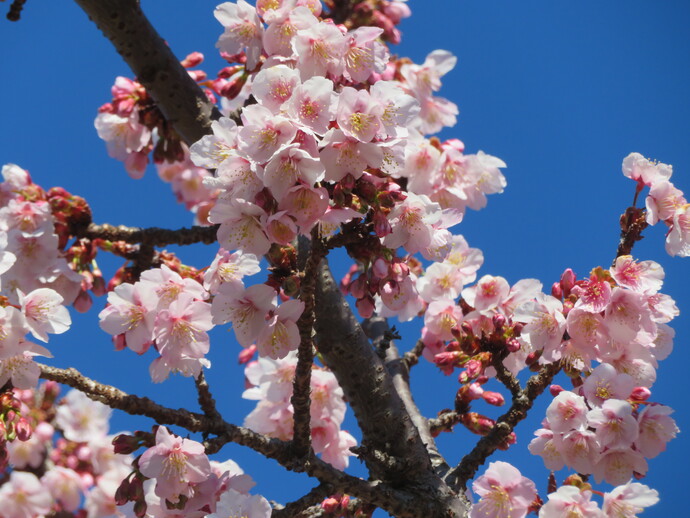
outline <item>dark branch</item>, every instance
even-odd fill
[[[326,253],[319,234],[319,228],[317,224],[312,231],[308,258],[305,266],[300,288],[300,299],[304,304],[304,310],[297,323],[300,334],[300,344],[298,348],[298,362],[296,367],[291,400],[294,410],[294,423],[293,444],[294,452],[297,457],[306,457],[311,449],[310,383],[314,352],[314,330],[315,314],[314,310],[315,302],[316,278],[319,265]]]
[[[333,492],[333,488],[327,484],[321,484],[314,488],[308,493],[299,499],[289,503],[279,509],[275,509],[272,511],[271,518],[292,518],[305,515],[305,511],[309,508],[320,503]]]
[[[195,383],[198,395],[198,400],[200,407],[206,416],[210,419],[216,420],[222,418],[216,407],[216,404],[202,370],[199,375],[195,380]]]
[[[26,0],[14,0],[11,5],[7,15],[7,19],[11,21],[15,21],[15,22],[20,20],[21,13],[26,2]]]
[[[461,418],[460,414],[454,411],[447,411],[442,413],[436,418],[428,419],[428,425],[431,433],[435,436],[444,431],[452,431],[453,427],[460,422]]]
[[[154,100],[166,119],[186,143],[190,145],[209,133],[212,120],[220,117],[220,113],[184,68],[141,10],[138,0],[74,0],[78,4],[111,42],[119,53]]]
[[[616,255],[616,259],[621,256],[630,254],[636,242],[643,239],[642,232],[648,225],[646,218],[646,210],[632,206],[627,209],[620,219],[621,235]],[[615,258],[613,263],[615,265]]]
[[[421,356],[425,347],[424,343],[420,338],[417,342],[412,350],[407,352],[403,356],[403,360],[409,369],[418,363]]]
[[[108,224],[99,225],[93,223],[78,233],[78,237],[83,237],[91,239],[101,239],[109,241],[123,241],[129,243],[145,243],[151,246],[163,247],[170,245],[189,245],[197,243],[211,244],[216,242],[216,234],[218,226],[205,227],[201,226],[194,226],[190,228],[184,228],[173,230],[154,227],[146,228],[120,226],[116,227]]]

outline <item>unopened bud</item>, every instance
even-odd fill
[[[254,344],[251,345],[241,350],[241,351],[238,355],[238,363],[242,365],[246,364],[251,361],[255,354],[258,347]]]
[[[520,341],[514,338],[512,338],[506,341],[506,347],[509,352],[513,353],[518,351],[521,349],[521,345]]]
[[[563,290],[559,281],[552,284],[551,292],[552,296],[558,299],[562,299],[563,294]]]
[[[135,437],[130,435],[124,434],[120,434],[115,437],[112,442],[114,449],[114,453],[119,454],[130,454],[137,450],[140,445],[139,440]]]
[[[636,402],[642,402],[648,400],[651,395],[651,391],[646,387],[639,386],[641,387],[635,387],[632,391],[630,395],[630,399]]]
[[[181,65],[186,68],[194,67],[197,66],[203,62],[204,58],[203,54],[195,51],[186,56],[181,62]]]
[[[551,384],[549,388],[549,391],[552,396],[555,397],[559,394],[564,391],[564,388],[559,385],[555,384]]]
[[[129,478],[125,478],[120,484],[117,489],[115,493],[114,498],[116,505],[121,506],[125,504],[130,501],[130,483]]]
[[[501,406],[505,404],[505,399],[501,393],[490,391],[483,391],[482,398],[489,404],[495,406]]]
[[[373,314],[375,309],[375,305],[373,299],[367,296],[356,301],[356,306],[361,317],[364,318],[370,318]]]
[[[21,417],[18,421],[16,426],[16,430],[17,438],[21,441],[26,441],[30,439],[32,435],[32,429],[29,422],[25,417]]]
[[[329,497],[324,500],[321,504],[323,510],[328,513],[335,513],[338,509],[340,507],[340,503],[337,499],[333,497]]]
[[[575,284],[576,280],[576,276],[572,269],[568,268],[564,272],[561,277],[560,282],[563,294],[563,297],[568,297],[572,288]]]

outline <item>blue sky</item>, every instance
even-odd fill
[[[545,1],[410,0],[413,16],[402,24],[403,43],[392,51],[420,63],[434,48],[448,49],[458,56],[458,66],[445,77],[441,94],[460,106],[458,125],[440,136],[463,139],[469,152],[482,150],[505,160],[508,186],[504,194],[490,197],[487,209],[469,214],[457,230],[486,256],[480,274],[502,275],[512,282],[533,276],[549,287],[567,266],[584,276],[592,267],[610,265],[618,240],[618,217],[632,200],[635,185],[621,175],[621,160],[633,150],[674,166],[674,185],[690,192],[690,157],[686,151],[690,128],[690,34],[687,30],[690,4],[682,1],[649,2],[644,0],[559,2]],[[68,2],[28,2],[20,23],[0,22],[2,123],[0,127],[0,161],[16,163],[30,171],[35,181],[46,188],[58,184],[90,201],[96,222],[176,228],[192,221],[152,170],[140,182],[129,179],[121,164],[109,158],[92,125],[98,106],[109,100],[110,87],[117,75],[132,76],[125,64],[75,4]],[[659,261],[667,271],[664,291],[676,299],[682,315],[672,323],[677,333],[674,354],[661,365],[652,399],[673,406],[681,434],[660,457],[652,460],[645,483],[660,491],[662,501],[644,516],[673,516],[685,508],[686,487],[678,460],[690,458],[690,412],[684,396],[690,392],[690,379],[687,375],[690,299],[690,260],[668,257],[663,248],[664,230],[654,226],[634,249],[635,257]],[[138,358],[127,351],[114,353],[108,336],[98,329],[96,315],[106,302],[100,298],[89,315],[74,315],[74,331],[50,340],[56,366],[78,366],[86,375],[139,394],[147,393],[166,405],[195,407],[191,380],[177,377],[151,389],[147,372],[150,357]],[[206,70],[211,74],[223,65],[213,48],[221,29],[211,14],[216,3],[205,0],[156,2],[143,0],[143,8],[179,58],[196,49],[207,56]],[[237,348],[231,333],[219,329],[213,336],[210,381],[227,419],[238,424],[254,405],[241,399],[243,372],[234,365]],[[257,491],[282,503],[299,496],[314,484],[306,476],[291,474],[241,448],[229,445],[222,453],[237,460],[258,482]],[[443,378],[427,365],[421,365],[411,374],[420,406],[427,416],[453,404],[455,377]],[[544,491],[547,475],[540,460],[525,451],[549,401],[543,401],[518,431],[518,445],[494,459],[511,460]],[[439,441],[451,464],[458,461],[476,439],[462,430]],[[179,250],[183,260],[201,268],[216,254],[213,246]],[[112,422],[115,430],[147,428],[151,422],[118,414]],[[119,263],[104,256],[98,259],[105,271],[113,271]],[[409,329],[400,344],[403,349],[412,345],[416,338]]]

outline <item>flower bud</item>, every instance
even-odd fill
[[[505,399],[501,393],[490,391],[483,391],[482,398],[489,404],[495,406],[501,406],[505,404]]]
[[[560,300],[563,296],[563,291],[560,282],[556,282],[552,284],[551,292],[552,296]]]
[[[16,430],[17,438],[21,441],[26,441],[30,439],[32,435],[32,429],[28,420],[24,417],[20,417],[18,421],[16,426]]]
[[[324,500],[321,504],[321,508],[328,513],[335,513],[338,509],[340,507],[340,503],[337,499],[333,497],[329,497]]]
[[[364,318],[370,318],[373,314],[375,310],[375,305],[373,299],[368,296],[363,298],[356,301],[356,306],[361,317]]]
[[[118,434],[112,441],[114,449],[114,453],[119,454],[130,454],[137,450],[140,446],[139,440],[135,437],[130,435],[124,434]]]
[[[552,396],[555,397],[559,394],[564,390],[560,385],[553,384],[549,386],[549,391]]]
[[[255,354],[257,349],[257,345],[253,344],[248,347],[242,349],[238,356],[238,363],[242,365],[246,364],[251,361]]]
[[[576,278],[575,274],[572,269],[568,268],[563,273],[560,280],[560,284],[562,289],[563,297],[568,297],[572,288],[575,284]]]
[[[203,54],[199,52],[195,51],[187,55],[180,63],[184,68],[188,68],[197,66],[203,62],[204,58]]]
[[[639,386],[641,387],[635,387],[632,391],[630,395],[630,399],[635,402],[642,402],[647,400],[651,395],[651,391],[646,387]]]

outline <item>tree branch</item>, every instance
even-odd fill
[[[632,206],[625,210],[625,212],[620,219],[621,234],[617,251],[613,264],[615,264],[615,259],[621,256],[630,254],[635,243],[643,238],[642,233],[644,229],[648,226],[646,219],[646,210]]]
[[[441,432],[446,431],[452,431],[453,427],[461,421],[461,415],[454,411],[447,411],[439,414],[437,418],[428,419],[428,424],[430,431],[433,435],[437,435]]]
[[[200,407],[206,416],[207,417],[214,420],[222,418],[216,407],[216,404],[202,370],[199,375],[195,380],[195,384],[198,395],[198,400]]]
[[[433,467],[438,475],[443,477],[450,468],[445,459],[440,453],[436,446],[434,438],[430,431],[427,420],[422,415],[413,399],[409,384],[409,368],[407,362],[400,358],[395,342],[389,341],[385,353],[385,365],[392,377],[394,386],[422,440],[426,448]],[[383,338],[389,330],[388,320],[376,315],[364,321],[362,328],[375,346]]]
[[[470,453],[464,456],[460,463],[448,473],[446,480],[455,488],[464,489],[468,481],[475,476],[477,470],[508,436],[517,424],[525,418],[534,401],[545,389],[551,382],[553,378],[561,369],[560,361],[543,366],[540,371],[529,379],[524,389],[520,391],[518,397],[514,397],[510,409],[498,419],[495,425],[488,434],[480,439]]]
[[[141,10],[138,0],[74,0],[78,4],[111,42],[119,53],[154,100],[166,119],[186,143],[190,145],[209,133],[212,120],[220,117],[220,112],[208,99],[204,93],[184,68]]]
[[[298,362],[296,366],[291,402],[294,410],[293,419],[293,443],[294,452],[297,457],[306,457],[311,449],[311,443],[310,384],[314,352],[314,342],[313,338],[315,315],[314,308],[315,302],[316,277],[320,262],[327,253],[321,241],[319,226],[317,224],[312,231],[308,258],[304,267],[304,275],[301,280],[300,293],[300,299],[304,304],[304,310],[297,323],[300,335],[300,344],[298,348]]]
[[[76,236],[91,239],[101,239],[109,241],[123,241],[129,243],[145,243],[151,246],[162,247],[170,245],[189,245],[197,243],[212,244],[216,242],[216,234],[218,226],[194,226],[190,228],[183,228],[172,230],[155,227],[145,228],[120,226],[116,227],[108,224],[96,224],[92,223],[82,230],[76,229]]]
[[[327,365],[335,374],[355,415],[363,434],[362,447],[373,454],[363,456],[372,477],[386,481],[406,490],[406,494],[413,494],[417,497],[405,507],[403,516],[464,516],[469,506],[434,473],[427,450],[403,403],[387,370],[374,350],[339,289],[329,270],[327,261],[323,260],[318,274],[316,308],[316,335],[319,352]],[[391,460],[397,469],[388,469],[388,463],[377,461],[378,457]],[[371,499],[364,500],[388,509]]]
[[[320,484],[302,497],[294,501],[287,504],[283,507],[272,511],[271,518],[292,518],[300,516],[303,516],[308,508],[320,503],[333,492],[333,488],[327,484]]]

